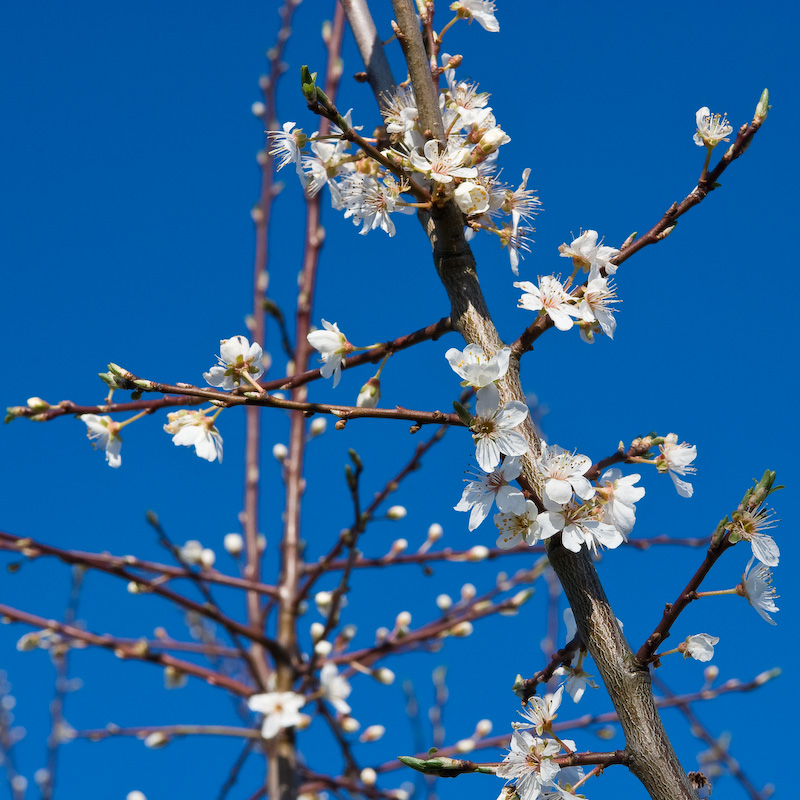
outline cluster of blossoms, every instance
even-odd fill
[[[508,753],[496,770],[496,774],[507,781],[506,788],[499,798],[517,796],[522,800],[578,800],[572,790],[585,778],[581,767],[562,767],[553,759],[560,755],[568,755],[576,750],[575,743],[571,740],[551,738],[545,734],[552,733],[552,724],[562,699],[564,688],[562,684],[555,693],[530,698],[527,706],[521,713],[525,722],[515,722]]]
[[[446,85],[438,94],[446,137],[445,141],[425,138],[411,88],[400,87],[387,99],[383,111],[386,140],[379,141],[381,162],[363,152],[355,152],[343,133],[352,129],[351,111],[340,119],[345,128],[334,127],[332,135],[323,137],[317,132],[308,137],[291,122],[284,123],[282,131],[268,131],[272,144],[270,153],[278,159],[278,169],[293,163],[309,197],[328,185],[333,207],[362,227],[362,235],[379,227],[392,237],[395,232],[393,213],[413,214],[420,190],[438,204],[453,199],[465,216],[469,238],[479,229],[494,234],[508,251],[513,271],[518,272],[519,253],[529,250],[532,220],[541,205],[537,196],[526,187],[530,170],[524,170],[521,183],[515,188],[500,181],[496,162],[499,148],[510,141],[488,106],[489,94],[478,90],[478,84],[457,80],[453,66],[460,63],[460,58],[442,54],[442,70]],[[457,4],[462,15],[475,17],[485,28],[490,4],[473,2]]]

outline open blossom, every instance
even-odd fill
[[[531,172],[530,168],[524,168],[520,185],[513,191],[506,191],[501,210],[511,214],[513,227],[516,231],[521,220],[530,220],[538,213],[541,203],[538,196],[534,194],[534,190],[528,190],[526,186]]]
[[[333,705],[337,712],[346,715],[350,713],[351,709],[345,699],[351,694],[351,687],[348,681],[344,677],[339,674],[337,666],[331,661],[325,663],[320,672],[320,683],[326,699]]]
[[[453,508],[458,511],[470,511],[469,526],[470,532],[478,527],[487,517],[493,503],[496,502],[498,510],[505,513],[522,514],[526,512],[526,500],[522,492],[517,488],[509,485],[509,481],[516,479],[522,473],[518,458],[506,458],[502,465],[490,473],[468,483],[458,504]]]
[[[751,546],[753,557],[769,567],[777,567],[779,562],[780,551],[772,536],[764,532],[775,525],[772,513],[763,506],[753,511],[746,511],[734,517],[734,521],[730,528],[732,540],[743,539],[749,542]]]
[[[112,420],[110,416],[100,416],[93,414],[84,414],[79,417],[87,426],[87,435],[94,447],[102,447],[105,451],[106,460],[110,467],[117,468],[121,465],[121,452],[122,440],[118,432],[120,424]]]
[[[696,446],[691,446],[686,443],[677,444],[677,434],[671,433],[665,437],[665,441],[660,447],[661,454],[656,460],[661,471],[668,471],[679,495],[683,497],[691,497],[693,493],[693,488],[691,484],[676,477],[696,473],[696,468],[690,465],[697,455]]]
[[[732,132],[733,128],[728,122],[726,115],[712,114],[708,107],[701,107],[696,113],[696,119],[697,131],[694,135],[693,140],[699,146],[715,147],[721,141],[729,141],[728,137]]]
[[[626,537],[633,529],[635,522],[635,505],[645,494],[645,488],[633,486],[640,480],[640,475],[634,474],[624,476],[618,468],[610,468],[604,472],[599,481],[601,487],[599,491],[602,501],[603,521],[613,525]]]
[[[264,715],[261,734],[264,739],[272,739],[281,729],[297,725],[301,720],[302,715],[298,712],[305,704],[306,700],[304,696],[291,692],[272,692],[253,695],[248,699],[247,703],[250,710]]]
[[[286,122],[282,127],[282,131],[267,131],[267,136],[272,144],[269,154],[279,159],[277,167],[278,170],[291,163],[295,164],[299,176],[303,173],[300,166],[301,156],[300,149],[307,139],[301,130],[293,131],[296,122]]]
[[[580,316],[573,303],[573,299],[564,289],[560,281],[553,276],[539,277],[539,283],[538,287],[528,281],[516,282],[512,285],[524,291],[518,302],[518,307],[537,312],[543,311],[548,315],[559,330],[566,331],[573,327],[573,316]]]
[[[574,266],[582,269],[586,272],[590,272],[590,278],[600,277],[600,269],[604,270],[607,275],[613,275],[617,269],[617,265],[611,263],[611,259],[619,254],[619,250],[602,244],[597,244],[598,234],[595,230],[586,230],[568,246],[565,242],[558,248],[562,257],[571,258]]]
[[[399,193],[399,186],[390,175],[379,182],[373,176],[353,173],[344,177],[338,186],[341,205],[345,218],[352,217],[355,225],[364,223],[360,234],[364,235],[377,228],[384,230],[390,237],[394,236],[396,229],[390,215],[395,212],[405,214],[414,213],[414,208],[397,204]]]
[[[512,549],[523,541],[530,546],[534,546],[539,541],[538,510],[534,502],[530,500],[525,500],[525,511],[520,514],[500,512],[494,515],[494,522],[500,533],[496,543],[500,549]]]
[[[476,457],[480,468],[489,474],[500,462],[501,455],[520,456],[527,452],[527,443],[522,433],[516,429],[527,417],[529,413],[527,406],[519,401],[511,401],[501,406],[499,392],[495,384],[491,383],[477,391],[476,414],[470,427],[476,446]]]
[[[163,426],[166,432],[173,435],[173,441],[174,445],[194,446],[197,456],[210,462],[217,460],[221,463],[223,451],[223,443],[221,435],[215,426],[213,418],[200,411],[191,411],[184,408],[176,412],[167,413],[169,423]]]
[[[308,343],[320,353],[323,364],[320,370],[322,377],[326,379],[333,376],[333,387],[337,386],[340,379],[341,368],[345,360],[345,355],[354,349],[345,336],[339,329],[336,323],[332,324],[323,319],[322,323],[324,330],[311,331],[307,336]]]
[[[719,641],[719,637],[715,637],[705,633],[688,636],[680,648],[683,652],[684,658],[692,658],[699,661],[704,662],[710,661],[713,657],[714,653],[714,647]]]
[[[564,688],[563,684],[553,693],[548,693],[544,697],[534,696],[530,697],[527,705],[520,713],[527,722],[522,723],[516,722],[512,726],[518,729],[534,728],[537,735],[541,736],[544,731],[549,729],[552,722],[556,717],[556,713],[561,703]]]
[[[555,670],[554,675],[566,676],[566,680],[563,687],[575,703],[580,702],[588,686],[595,689],[599,688],[597,683],[593,680],[593,676],[585,672],[581,666],[576,666],[564,665]]]
[[[537,462],[537,468],[545,479],[544,491],[546,496],[555,503],[563,505],[571,501],[573,490],[582,500],[589,500],[594,496],[595,490],[587,479],[583,477],[592,464],[591,460],[588,456],[571,453],[556,445],[549,446],[545,445]]]
[[[588,282],[577,308],[581,319],[586,322],[596,321],[605,335],[612,339],[616,328],[616,320],[613,314],[615,310],[612,306],[617,301],[614,287],[609,285],[608,279],[598,276]]]
[[[536,800],[544,787],[552,785],[560,770],[560,766],[551,760],[560,752],[561,746],[555,741],[535,737],[525,731],[514,731],[510,744],[510,751],[496,770],[497,776],[515,782],[515,788],[520,800]]]
[[[454,192],[454,200],[462,212],[467,216],[473,216],[483,214],[489,210],[489,194],[485,187],[478,183],[471,181],[464,181],[457,186]]]
[[[770,568],[757,562],[754,557],[749,561],[742,579],[740,590],[757,613],[771,625],[777,624],[769,615],[779,610],[774,601],[778,596],[775,589],[772,585],[772,574]],[[759,565],[752,569],[754,563]]]
[[[454,178],[475,178],[478,174],[477,168],[467,165],[471,159],[469,150],[450,142],[443,148],[438,140],[432,139],[425,143],[422,154],[417,150],[412,151],[409,156],[412,169],[439,183],[451,183]]]
[[[463,385],[470,385],[479,389],[484,387],[503,377],[508,370],[510,353],[510,347],[504,347],[497,353],[489,357],[478,344],[469,344],[461,352],[456,348],[451,348],[444,354],[451,367],[463,380]]]
[[[597,552],[598,545],[613,549],[623,543],[624,539],[621,533],[613,526],[590,517],[591,510],[586,505],[561,507],[545,497],[545,506],[547,510],[538,515],[541,539],[546,539],[558,533],[562,533],[562,543],[565,548],[575,553],[579,552],[583,543],[590,551]]]
[[[248,339],[240,334],[229,339],[223,339],[220,343],[219,364],[212,367],[209,371],[204,373],[205,380],[212,386],[218,387],[224,390],[230,391],[242,384],[249,385],[250,381],[243,376],[248,375],[254,382],[264,373],[264,367],[262,361],[263,352],[261,346],[253,341],[252,346]]]
[[[461,16],[467,18],[473,18],[488,32],[499,32],[499,24],[495,16],[495,4],[494,0],[458,0],[450,5],[450,9],[457,12]]]

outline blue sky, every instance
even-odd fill
[[[520,267],[522,280],[564,270],[556,248],[584,228],[597,229],[612,246],[650,227],[695,185],[704,152],[691,141],[697,107],[728,113],[734,128],[750,119],[761,91],[768,85],[774,109],[748,152],[723,175],[721,188],[683,219],[669,239],[627,261],[616,276],[621,304],[616,339],[585,346],[574,332],[549,331],[523,360],[523,387],[548,410],[543,423],[548,440],[599,459],[646,431],[673,432],[699,447],[693,499],[678,498],[668,479],[643,471],[647,495],[639,508],[634,536],[703,536],[734,507],[750,482],[771,467],[788,489],[774,497],[782,559],[774,579],[781,595],[777,629],[767,626],[743,601],[717,597],[694,604],[682,618],[673,639],[703,630],[718,635],[719,681],[750,678],[796,658],[796,593],[787,577],[798,552],[794,541],[797,335],[784,281],[794,253],[797,106],[796,13],[782,2],[726,6],[499,2],[500,35],[461,23],[448,33],[445,49],[465,55],[461,74],[480,82],[511,141],[501,152],[505,178],[515,184],[525,166],[543,201],[534,248]],[[250,208],[257,198],[263,127],[249,112],[277,27],[276,2],[194,3],[28,3],[5,7],[0,32],[3,173],[0,320],[10,350],[1,385],[4,405],[23,403],[28,396],[99,403],[105,392],[96,375],[111,360],[153,380],[201,382],[221,339],[245,332],[253,248]],[[127,429],[121,470],[111,470],[86,442],[83,423],[67,418],[40,426],[20,420],[2,429],[3,530],[63,546],[163,558],[143,515],[154,508],[175,541],[197,538],[218,551],[220,568],[236,569],[221,548],[222,535],[239,528],[243,420],[232,410],[222,417],[225,463],[208,464],[170,443],[155,418]],[[477,718],[490,717],[498,734],[515,716],[512,677],[540,669],[545,593],[541,588],[520,617],[494,619],[438,654],[419,654],[391,663],[399,682],[378,691],[366,680],[354,686],[354,712],[364,725],[380,722],[390,728],[384,741],[356,750],[365,765],[414,749],[399,683],[412,678],[423,703],[431,700],[430,671],[449,664],[448,741],[468,736]],[[336,321],[357,345],[390,339],[435,321],[449,312],[422,233],[412,217],[397,219],[398,236],[359,236],[356,227],[325,207],[326,241],[313,317]],[[57,797],[121,797],[137,787],[150,799],[215,795],[238,751],[237,744],[216,740],[180,740],[158,752],[133,741],[75,742],[62,750]],[[202,686],[164,695],[158,670],[83,650],[72,661],[85,687],[68,698],[67,718],[75,728],[199,721],[236,723],[227,697]],[[304,535],[315,558],[351,519],[342,472],[350,446],[366,461],[365,494],[370,497],[408,458],[414,445],[405,424],[366,420],[310,442]],[[444,546],[459,548],[494,542],[489,521],[472,534],[454,510],[473,447],[454,430],[391,500],[409,507],[405,521],[375,523],[363,543],[364,552],[381,556],[399,536],[418,547],[432,521],[445,526]],[[663,549],[609,552],[598,567],[631,644],[638,647],[702,560],[699,551]],[[491,587],[498,564],[438,566],[430,577],[411,567],[358,575],[349,608],[364,643],[405,608],[421,623],[436,614],[433,598],[468,582]],[[779,779],[779,767],[754,747],[753,718],[773,741],[787,741],[795,728],[786,676],[749,695],[731,695],[695,710],[714,733],[733,732],[733,753],[757,786]],[[16,749],[21,770],[30,777],[42,763],[53,672],[45,653],[20,654],[13,648],[24,627],[0,626],[0,668],[8,671],[26,739]],[[460,342],[453,334],[393,358],[383,375],[383,404],[447,410],[459,387],[442,354]],[[133,598],[116,579],[89,574],[80,615],[90,630],[138,637],[161,625],[185,637],[181,616],[152,598]],[[333,4],[308,0],[298,10],[278,114],[310,131],[317,127],[297,88],[299,64],[324,69],[319,29]],[[269,294],[290,313],[304,222],[300,188],[289,172],[273,226]],[[67,569],[45,559],[0,576],[0,601],[47,617],[61,614],[68,589]],[[511,341],[531,320],[519,309],[505,252],[477,237],[478,272],[502,337]],[[282,492],[270,448],[287,437],[287,418],[278,411],[266,417],[263,509],[267,576],[276,563]],[[370,131],[378,117],[367,88],[347,78],[361,67],[348,36],[340,104]],[[618,768],[586,788],[588,797],[643,796],[641,788]],[[351,403],[370,372],[353,371],[338,386],[314,384],[311,399]],[[693,691],[702,684],[702,665],[677,659],[658,671],[676,690]],[[477,775],[440,787],[441,797],[495,797],[500,781]],[[737,582],[749,555],[741,545],[719,563],[705,589],[729,588]],[[664,717],[688,768],[701,748],[677,713]],[[600,691],[561,718],[609,708]],[[578,732],[579,749],[604,749],[621,745]],[[324,763],[329,743],[312,729],[307,748]],[[248,797],[259,779],[251,767],[233,797]],[[715,791],[733,799],[746,796],[729,777]],[[264,345],[280,364],[279,339],[273,326]],[[514,572],[530,562],[516,556],[502,567]],[[240,608],[237,596],[219,594],[233,614]],[[387,12],[378,19],[382,37],[389,38]]]

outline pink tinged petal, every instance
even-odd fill
[[[678,478],[676,474],[670,471],[669,474],[680,497],[691,497],[693,494],[693,486],[689,483]]]
[[[572,485],[567,481],[553,478],[546,481],[544,489],[546,496],[554,502],[560,505],[564,505],[568,503],[572,496]]]

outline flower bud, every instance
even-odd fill
[[[357,399],[356,406],[362,408],[376,408],[381,395],[380,382],[378,376],[373,376],[362,386]]]
[[[360,778],[363,783],[368,786],[373,786],[376,782],[377,778],[377,774],[375,770],[368,767],[363,769],[360,774]]]
[[[405,507],[401,505],[396,505],[388,508],[386,515],[388,519],[394,520],[398,520],[402,519],[407,515],[407,511]]]
[[[179,550],[180,556],[183,561],[188,564],[197,564],[201,562],[203,548],[200,542],[196,540],[188,540]]]
[[[264,103],[259,101],[255,101],[251,106],[251,110],[252,114],[256,117],[261,118],[266,114],[266,107]]]
[[[456,742],[455,747],[457,752],[463,754],[471,752],[475,747],[475,742],[472,738],[467,738]]]
[[[478,146],[484,154],[489,154],[496,151],[502,145],[511,141],[510,137],[499,127],[495,127],[486,131],[482,136],[478,144]]]
[[[453,602],[449,595],[443,593],[443,594],[438,595],[435,602],[439,609],[443,611],[446,611],[452,607]]]
[[[408,541],[402,538],[396,540],[392,543],[391,550],[391,554],[396,555],[405,551],[408,547]]]
[[[427,539],[432,542],[439,540],[443,535],[443,530],[442,526],[438,523],[434,523],[429,526],[427,533]]]
[[[348,716],[340,719],[340,724],[343,731],[347,733],[353,733],[360,729],[360,723],[353,717]]]
[[[449,630],[450,634],[454,636],[464,638],[470,636],[473,632],[473,625],[468,621],[462,621]]]
[[[224,536],[223,543],[224,548],[232,557],[238,557],[244,549],[244,541],[242,536],[237,533],[229,533]]]
[[[286,445],[282,443],[276,443],[272,449],[272,454],[275,459],[280,463],[284,462],[288,455],[288,449]]]
[[[314,649],[316,654],[322,657],[327,657],[330,653],[333,647],[331,642],[326,640],[320,640],[315,644]]]
[[[466,555],[467,560],[473,562],[479,562],[484,560],[489,556],[490,552],[486,546],[480,545],[476,545],[469,549]]]
[[[385,734],[385,727],[381,725],[378,724],[369,726],[365,729],[359,738],[359,741],[364,742],[373,742],[378,740]]]
[[[391,685],[395,680],[395,675],[393,671],[387,668],[382,667],[373,671],[372,676],[374,678],[380,683],[387,685]]]
[[[411,612],[403,611],[397,615],[395,623],[395,631],[400,632],[407,632],[412,620]]]
[[[141,791],[133,790],[126,795],[126,800],[147,800],[145,795]]]
[[[309,438],[314,438],[323,434],[327,428],[327,420],[323,417],[315,417],[312,421],[309,430]]]
[[[476,725],[474,736],[478,738],[482,738],[487,736],[491,733],[493,726],[491,721],[487,719],[480,719]]]
[[[766,87],[763,91],[759,101],[757,105],[754,117],[754,121],[763,122],[766,118],[771,107],[769,104],[769,93]]]
[[[164,684],[166,689],[173,689],[182,688],[188,683],[188,676],[182,671],[171,665],[167,665],[164,670]]]
[[[39,397],[32,397],[27,399],[27,407],[36,411],[43,411],[49,409],[50,405],[46,401]]]
[[[147,748],[154,749],[159,749],[165,746],[169,743],[169,737],[162,732],[157,731],[150,734],[144,739],[144,744]]]
[[[201,551],[200,558],[200,563],[203,569],[211,569],[215,563],[216,557],[215,552],[210,548],[205,548]]]
[[[473,599],[476,595],[477,591],[474,585],[470,583],[465,583],[461,589],[461,600],[467,602]]]
[[[704,676],[706,683],[711,684],[715,681],[718,676],[719,672],[719,668],[715,665],[710,665],[704,669]]]

